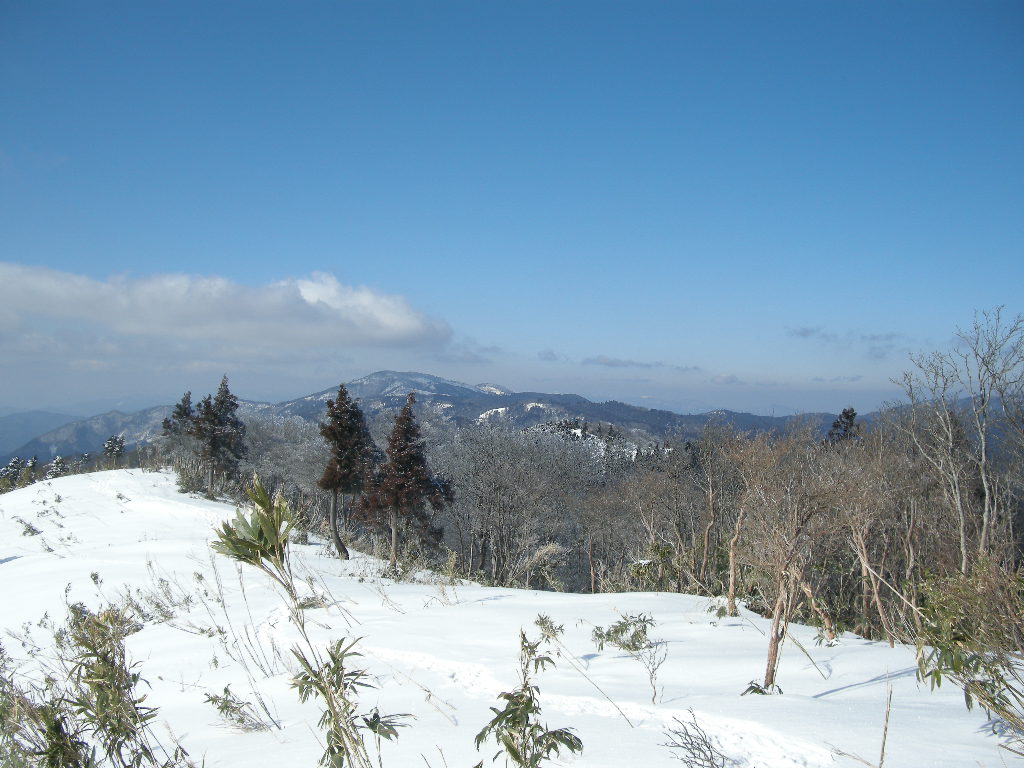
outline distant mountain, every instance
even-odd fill
[[[648,440],[687,439],[698,436],[705,425],[714,420],[733,425],[743,431],[782,431],[796,418],[808,420],[823,433],[832,425],[834,414],[807,414],[797,417],[772,417],[721,410],[697,415],[684,415],[664,410],[650,409],[615,401],[596,403],[578,395],[512,391],[495,384],[472,385],[417,372],[382,371],[345,383],[350,395],[357,400],[369,419],[401,408],[410,392],[415,393],[419,409],[438,421],[445,421],[459,427],[486,422],[502,422],[520,430],[565,421],[585,421],[594,427],[606,423]],[[127,448],[148,442],[160,434],[162,420],[172,411],[172,406],[160,406],[129,414],[116,411],[70,423],[49,431],[24,444],[8,454],[48,461],[55,456],[100,451],[105,440],[112,434],[124,434]],[[240,415],[261,414],[286,418],[295,416],[314,423],[323,419],[327,399],[335,397],[338,388],[333,388],[277,404],[240,401]],[[4,464],[9,457],[0,457]]]
[[[27,411],[7,415],[0,417],[0,455],[4,454],[17,448],[38,435],[73,421],[80,418],[73,415],[40,411]]]
[[[726,411],[717,411],[696,415],[683,415],[664,410],[650,409],[615,401],[596,403],[578,395],[529,392],[515,392],[495,384],[471,385],[416,372],[381,371],[345,384],[349,392],[371,419],[383,411],[396,410],[403,405],[409,392],[414,392],[420,408],[459,426],[485,422],[505,422],[520,429],[561,421],[581,420],[594,425],[605,423],[646,435],[654,440],[689,438],[698,435],[705,425],[714,420],[732,424],[744,431],[781,431],[795,417],[772,417]],[[323,417],[327,399],[335,397],[337,389],[333,388],[271,407],[276,413],[317,421]],[[798,418],[807,419],[824,431],[828,429],[835,417],[831,414],[807,414]]]
[[[0,462],[5,463],[13,456],[19,456],[26,459],[35,456],[43,463],[48,462],[57,455],[70,456],[86,452],[95,453],[101,451],[104,443],[111,435],[122,434],[125,438],[125,448],[130,449],[150,441],[162,431],[162,420],[171,413],[171,406],[157,406],[133,413],[113,411],[86,419],[71,422],[46,432],[9,452],[7,456],[0,456]]]
[[[373,416],[383,411],[402,408],[410,391],[415,393],[418,402],[424,406],[465,404],[472,403],[489,403],[491,398],[507,394],[507,390],[493,385],[474,386],[426,374],[411,372],[380,371],[345,384],[351,398],[358,400],[366,415]],[[312,421],[321,419],[325,411],[327,399],[333,399],[337,393],[337,386],[308,396],[275,405],[274,409],[284,416],[297,416]]]

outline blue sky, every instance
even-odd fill
[[[947,349],[956,327],[971,324],[974,311],[1004,305],[1011,315],[1024,311],[1024,6],[1018,2],[478,2],[8,2],[0,3],[0,352],[5,360],[0,407],[84,407],[173,401],[185,390],[211,391],[225,370],[242,398],[277,400],[297,397],[379,369],[419,370],[474,383],[496,382],[517,390],[568,391],[688,412],[722,407],[764,413],[875,408],[890,397],[911,352]]]

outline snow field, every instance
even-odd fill
[[[778,768],[859,765],[855,759],[835,754],[838,749],[877,764],[888,692],[893,698],[885,766],[1000,766],[1013,764],[1013,756],[999,748],[982,712],[966,712],[959,689],[932,691],[916,682],[913,649],[846,636],[837,647],[817,646],[814,628],[792,625],[778,674],[783,696],[739,696],[751,680],[763,676],[768,622],[745,610],[740,618],[717,618],[708,598],[662,593],[579,595],[435,583],[393,583],[379,577],[382,563],[359,553],[348,563],[329,557],[323,543],[293,546],[293,569],[312,607],[305,611],[310,638],[323,645],[340,637],[361,638],[357,647],[377,686],[360,694],[361,711],[411,714],[397,742],[382,744],[384,766],[469,766],[496,753],[493,743],[476,752],[473,738],[490,718],[499,693],[516,686],[520,629],[537,638],[536,617],[542,613],[564,627],[560,645],[547,650],[558,665],[535,677],[548,727],[573,727],[585,745],[583,753],[555,764],[599,767],[678,765],[665,743],[674,718],[688,719],[689,708],[733,766]],[[192,755],[209,766],[316,765],[322,751],[316,702],[301,704],[289,681],[298,666],[288,650],[300,640],[279,594],[262,574],[210,553],[215,524],[234,517],[236,507],[178,493],[172,474],[119,470],[51,480],[0,496],[0,577],[3,644],[30,678],[33,666],[17,638],[27,623],[37,643],[50,639],[36,623],[44,614],[61,623],[69,601],[95,606],[128,593],[162,600],[175,614],[162,622],[157,615],[127,641],[129,653],[150,685],[146,704],[160,707],[159,737],[170,728]],[[655,705],[644,666],[611,645],[599,652],[591,638],[592,629],[643,611],[656,619],[650,637],[664,643],[665,661],[657,671]],[[204,699],[227,686],[265,720],[281,726],[248,733],[226,723]]]

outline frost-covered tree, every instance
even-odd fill
[[[35,483],[37,480],[38,457],[34,456],[25,463],[21,475],[20,486],[23,487]]]
[[[20,487],[26,464],[25,460],[16,456],[11,458],[6,466],[0,469],[0,492],[6,492]]]
[[[485,572],[495,584],[527,586],[535,576],[551,577],[572,546],[578,545],[579,532],[573,522],[578,501],[594,484],[598,472],[597,441],[585,441],[541,430],[519,431],[499,423],[464,427],[448,439],[443,450],[437,451],[433,463],[450,481],[457,498],[443,510],[448,544],[458,555],[463,568],[469,572]]]
[[[241,477],[251,477],[255,472],[271,495],[282,494],[303,524],[312,524],[314,514],[319,521],[321,508],[325,513],[329,500],[316,487],[326,446],[317,425],[298,417],[286,417],[269,413],[255,412],[246,414],[243,418],[246,428],[245,440],[247,456],[240,463],[239,470]]]
[[[124,454],[125,442],[123,435],[111,435],[104,443],[103,451],[104,455],[111,459],[112,464],[112,468],[116,468],[119,458]]]
[[[63,476],[70,473],[70,469],[63,457],[57,455],[54,458],[48,466],[46,471],[45,478],[48,480]]]
[[[330,450],[330,457],[323,474],[318,483],[319,487],[332,493],[329,521],[332,538],[341,559],[348,559],[349,553],[340,537],[338,515],[338,493],[343,495],[343,517],[347,523],[348,511],[344,497],[350,497],[361,492],[366,475],[370,468],[374,447],[364,416],[358,405],[349,396],[343,383],[338,390],[337,398],[327,400],[326,420],[320,424],[320,432],[327,442]]]

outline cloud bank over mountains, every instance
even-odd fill
[[[67,327],[88,326],[105,335],[168,340],[200,340],[205,343],[234,345],[242,341],[266,350],[282,347],[314,347],[326,344],[342,346],[444,344],[452,335],[447,323],[416,310],[403,297],[378,293],[369,288],[344,285],[331,274],[316,273],[308,279],[292,279],[263,286],[247,286],[224,278],[170,274],[141,277],[116,276],[104,281],[45,268],[0,262],[0,299],[3,303],[0,318],[12,330],[34,325],[49,329],[53,335]]]
[[[248,399],[285,400],[378,370],[419,370],[470,382],[493,381],[518,391],[576,392],[597,401],[615,399],[693,413],[720,407],[771,413],[843,408],[850,396],[837,393],[844,387],[867,391],[861,372],[822,363],[804,374],[760,370],[755,363],[731,369],[743,356],[726,344],[713,351],[719,361],[644,359],[626,344],[599,354],[582,354],[579,341],[558,325],[547,329],[553,344],[576,346],[573,351],[548,348],[537,354],[473,337],[474,327],[454,329],[446,319],[422,310],[406,297],[344,282],[324,271],[255,286],[228,277],[179,274],[121,275],[99,278],[38,266],[0,262],[0,353],[10,374],[0,380],[0,405],[19,410],[34,408],[134,408],[175,401],[183,390],[211,390],[226,372],[235,391]],[[833,334],[811,326],[779,334],[801,343],[810,340],[832,350],[859,346],[861,361],[881,357],[899,335]],[[883,397],[872,392],[863,407],[876,407]]]
[[[0,262],[0,350],[12,375],[0,390],[0,398],[18,398],[14,379],[34,380],[32,388],[48,389],[39,379],[76,376],[88,390],[88,375],[122,376],[138,380],[187,371],[231,372],[261,368],[269,377],[281,374],[280,368],[303,367],[335,363],[360,350],[441,350],[453,339],[448,322],[415,309],[404,297],[344,284],[327,272],[254,287],[224,278],[173,274],[144,276],[120,275],[101,280],[42,267]]]

